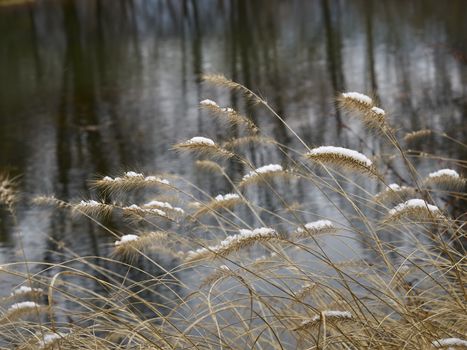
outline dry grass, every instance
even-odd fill
[[[378,134],[394,151],[389,156],[400,160],[400,167],[407,166],[404,185],[390,185],[380,174],[387,174],[386,165],[350,152],[316,154],[300,139],[301,149],[289,150],[274,142],[267,142],[268,152],[271,147],[284,156],[283,168],[275,165],[262,168],[237,147],[253,141],[260,148],[269,137],[259,134],[251,136],[252,127],[237,111],[223,110],[208,101],[203,105],[214,113],[232,113],[225,116],[232,125],[244,126],[244,134],[222,147],[206,142],[201,147],[216,148],[215,152],[200,152],[219,161],[201,160],[196,165],[231,184],[230,195],[211,194],[189,182],[170,184],[161,178],[128,172],[116,178],[101,178],[93,184],[106,192],[106,201],[68,203],[50,196],[37,198],[35,203],[48,204],[83,215],[102,227],[110,235],[108,254],[103,256],[78,256],[65,247],[61,263],[37,262],[2,264],[0,273],[28,281],[24,285],[43,291],[11,295],[0,302],[0,347],[20,349],[255,349],[388,349],[427,350],[437,348],[465,348],[467,329],[467,307],[465,245],[465,213],[451,218],[453,206],[466,208],[466,196],[458,186],[456,192],[438,191],[438,185],[420,178],[388,122],[368,112],[374,105],[356,94],[357,98],[342,100],[340,106],[352,113],[362,113],[362,121],[371,128],[378,124],[383,132]],[[206,81],[241,93],[283,121],[264,100],[248,89],[221,76],[207,76]],[[142,204],[117,205],[114,197],[133,199],[129,191],[155,189],[160,192],[156,200]],[[17,197],[9,182],[3,179],[0,198],[13,215]],[[99,219],[112,212],[139,218],[120,226],[105,226]],[[273,209],[255,196],[247,185],[256,182],[278,204]],[[238,162],[250,177],[234,180],[226,174],[227,162]],[[295,187],[318,194],[315,203],[303,203],[293,197]],[[306,159],[326,166],[324,175],[316,173]],[[383,190],[377,194],[365,186],[369,178]],[[233,157],[218,157],[219,149],[232,153]],[[21,267],[35,265],[34,273]]]

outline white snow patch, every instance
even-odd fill
[[[29,301],[24,301],[22,302],[16,303],[11,305],[8,309],[8,311],[16,311],[22,309],[34,308],[38,308],[41,306],[35,302]]]
[[[209,251],[217,252],[228,248],[233,245],[252,238],[270,238],[279,237],[279,234],[272,228],[263,227],[252,230],[245,229],[241,229],[239,234],[233,235],[226,238],[218,244],[207,248],[200,248],[194,251],[190,251],[186,254],[188,258],[195,258],[199,255],[201,255]]]
[[[428,175],[430,178],[434,178],[438,177],[447,176],[457,178],[461,177],[460,176],[455,170],[449,169],[442,169],[435,172],[433,172]]]
[[[334,224],[331,221],[327,220],[320,220],[312,222],[311,222],[304,224],[305,228],[311,231],[317,231],[325,229],[334,229],[336,228]],[[299,232],[304,232],[305,230],[301,227],[300,227],[296,230]]]
[[[39,288],[32,288],[28,286],[21,286],[13,291],[11,294],[11,296],[17,296],[30,293],[42,293],[43,291],[43,289]]]
[[[139,238],[139,236],[131,234],[127,234],[129,235],[125,235],[119,238],[121,239],[115,242],[115,246],[117,246],[129,243],[129,242],[133,242],[138,240]]]
[[[205,137],[197,136],[198,137],[194,137],[182,143],[182,145],[202,145],[215,146],[215,142],[214,141],[210,139]]]
[[[214,101],[209,99],[205,99],[201,101],[200,100],[200,105],[206,106],[210,106],[219,107],[217,103]]]
[[[411,199],[407,201],[398,205],[389,211],[389,214],[392,215],[396,214],[410,208],[422,208],[426,209],[427,207],[430,212],[440,212],[439,208],[433,205],[429,204],[425,201],[421,199]]]
[[[342,155],[340,156],[351,158],[359,162],[364,164],[369,167],[372,166],[372,161],[362,154],[354,150],[349,149],[341,147],[329,146],[321,146],[311,150],[308,154],[314,156],[314,155],[331,154]]]
[[[386,116],[384,115],[386,114],[384,110],[376,106],[371,108],[371,111],[378,115],[382,116]]]
[[[450,346],[467,347],[467,340],[465,340],[458,338],[444,338],[442,339],[436,340],[432,342],[432,345],[437,348],[445,347]]]
[[[342,93],[342,95],[344,98],[353,100],[366,105],[371,105],[373,102],[373,100],[368,96],[364,94],[356,92],[345,92],[347,93]]]
[[[43,340],[39,341],[39,343],[38,344],[40,349],[44,349],[51,345],[55,342],[69,335],[70,334],[58,332],[56,333],[47,333],[43,336]]]
[[[277,164],[269,164],[256,169],[255,170],[250,172],[243,177],[243,180],[246,180],[252,177],[258,176],[258,174],[262,174],[278,172],[283,171],[283,169],[281,165]]]
[[[224,195],[220,194],[215,197],[216,202],[217,201],[224,201],[240,199],[240,196],[236,194],[229,193]]]

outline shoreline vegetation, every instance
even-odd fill
[[[385,142],[384,154],[370,154],[336,145],[310,145],[260,96],[246,87],[219,75],[206,75],[205,82],[242,96],[255,108],[263,108],[296,139],[301,149],[291,150],[263,133],[261,128],[245,115],[228,106],[221,106],[209,99],[202,100],[199,106],[216,119],[225,122],[225,134],[235,130],[235,136],[225,142],[199,135],[175,144],[174,150],[198,158],[194,166],[224,179],[231,187],[230,192],[211,195],[179,176],[164,174],[145,174],[133,171],[109,175],[90,181],[97,198],[69,202],[50,196],[35,197],[33,205],[46,205],[72,213],[71,221],[83,217],[102,227],[115,240],[109,256],[79,256],[66,250],[68,259],[59,264],[29,261],[0,265],[0,272],[25,280],[0,302],[0,346],[17,349],[421,349],[467,349],[467,278],[465,257],[466,221],[466,161],[437,157],[409,148],[416,142],[437,132],[423,129],[402,135],[391,124],[389,115],[369,96],[356,92],[344,92],[335,100],[345,115]],[[289,185],[315,188],[326,202],[318,205],[329,207],[326,217],[318,208],[291,201],[281,192]],[[242,148],[252,144],[258,147],[274,147],[288,159],[282,164],[256,164],[242,153]],[[0,178],[0,203],[15,219],[15,207],[19,199],[14,180],[4,176]],[[271,212],[249,195],[248,188],[262,185],[282,209]],[[364,254],[349,260],[337,259],[330,252],[330,242],[343,242],[338,249],[354,250],[353,245],[363,247]],[[239,164],[245,170],[238,180],[230,177],[226,169],[229,164]],[[413,159],[432,161],[432,170],[426,174],[419,171]],[[391,183],[392,162],[398,162],[400,183]],[[144,202],[133,203],[134,191],[153,196]],[[461,141],[441,135],[448,142],[467,148]],[[366,188],[368,182],[381,190],[373,193]],[[123,224],[121,228],[105,224],[110,220]],[[242,214],[254,219],[254,226]]]

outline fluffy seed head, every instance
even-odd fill
[[[412,197],[415,193],[415,189],[411,187],[403,186],[394,183],[388,185],[388,187],[383,190],[375,195],[374,198],[376,201],[388,203],[399,203]]]
[[[328,146],[322,146],[313,149],[305,155],[309,159],[318,163],[328,165],[333,165],[344,168],[361,171],[375,176],[376,171],[371,160],[364,155],[356,151],[342,147]]]
[[[201,106],[211,112],[211,115],[217,118],[222,121],[227,121],[230,125],[234,126],[238,125],[241,126],[245,126],[247,130],[251,132],[256,133],[258,130],[255,124],[247,117],[242,115],[232,108],[230,107],[220,107],[216,102],[209,100],[203,100],[200,104]]]
[[[200,105],[203,106],[208,106],[219,107],[219,106],[215,101],[208,99],[203,99],[205,100],[200,101]]]
[[[131,234],[129,234],[121,237],[119,241],[118,239],[115,243],[115,246],[118,246],[130,243],[131,242],[137,241],[139,238],[139,236]]]
[[[141,173],[130,171],[124,173],[123,176],[115,177],[106,176],[93,182],[93,185],[107,192],[114,193],[112,192],[124,191],[151,186],[170,185],[169,181],[165,179],[155,176],[145,176]]]
[[[149,216],[155,216],[170,219],[170,218],[166,212],[166,211],[161,210],[156,208],[147,208],[141,207],[135,204],[131,204],[133,205],[127,206],[122,208],[123,212],[124,215],[131,216],[135,218],[139,218]]]
[[[421,129],[421,130],[410,132],[405,135],[404,138],[403,138],[406,143],[410,143],[421,138],[423,138],[431,135],[432,134],[432,130],[428,129]]]
[[[384,131],[389,130],[389,126],[386,120],[386,112],[382,109],[378,107],[374,106],[365,113],[361,114],[361,118],[366,127],[371,129],[376,130]]]
[[[346,93],[342,93],[342,97],[347,100],[364,105],[369,106],[373,105],[373,100],[368,96],[364,94],[356,92],[344,92]]]
[[[179,143],[174,146],[174,150],[175,149],[182,151],[191,151],[215,157],[228,158],[234,156],[234,154],[219,146],[212,140],[208,138],[197,136],[199,137],[194,137],[184,142]]]
[[[207,74],[203,76],[203,80],[214,85],[221,86],[228,89],[235,91],[239,91],[249,100],[254,103],[263,103],[263,101],[244,86],[231,80],[220,74]]]
[[[207,213],[215,211],[222,209],[233,208],[234,206],[243,202],[242,198],[238,194],[229,193],[224,195],[220,194],[216,196],[213,200],[205,204],[200,206],[198,211],[193,214],[194,217],[198,217]]]
[[[198,137],[194,137],[181,144],[184,145],[200,145],[215,146],[215,142],[211,139],[204,137],[196,136]]]
[[[206,258],[213,258],[217,256],[225,256],[238,250],[252,245],[258,242],[264,242],[281,238],[279,234],[272,228],[263,227],[252,230],[242,229],[239,234],[235,235],[229,236],[218,244],[216,245],[203,248],[193,251],[189,251],[187,254],[187,260],[190,261],[198,260]]]
[[[112,205],[97,201],[93,200],[82,200],[78,203],[72,205],[73,211],[86,214],[92,216],[106,216],[110,215],[113,209]]]
[[[349,116],[356,117],[361,120],[366,127],[373,130],[384,131],[391,130],[385,119],[386,113],[383,109],[374,105],[374,101],[369,96],[356,92],[347,92],[340,95],[337,100],[341,108],[346,112],[350,112]]]
[[[398,205],[389,211],[386,221],[400,219],[406,217],[424,218],[428,218],[437,217],[441,215],[439,208],[433,205],[429,204],[425,201],[421,199],[411,199],[407,201]]]
[[[351,313],[347,311],[327,310],[326,311],[322,311],[320,315],[314,315],[311,319],[303,321],[301,324],[296,330],[305,330],[317,326],[321,322],[322,318],[325,318],[327,323],[334,324],[341,322],[352,320],[353,318]]]
[[[129,234],[121,236],[119,240],[114,242],[115,247],[113,255],[117,257],[130,260],[137,257],[139,252],[144,251],[148,251],[154,247],[162,247],[163,243],[167,241],[168,235],[166,232],[160,231],[151,231],[149,232],[143,232],[138,235],[133,234]]]
[[[305,224],[303,229],[302,227],[297,228],[295,235],[298,237],[306,237],[312,235],[324,234],[333,233],[337,231],[337,227],[329,220],[317,220],[319,221],[310,222]]]
[[[258,168],[254,170],[243,176],[242,180],[240,184],[241,186],[261,180],[265,180],[270,177],[280,174],[285,174],[284,170],[281,165],[277,164],[270,164]]]
[[[373,100],[367,95],[356,92],[345,92],[340,95],[337,99],[338,104],[344,111],[351,112],[355,112],[359,113],[364,114],[368,113],[373,106]]]
[[[5,317],[11,319],[17,318],[31,313],[33,312],[40,311],[41,309],[41,305],[37,304],[36,302],[30,301],[22,301],[24,302],[19,302],[12,305],[8,308],[5,314]]]
[[[184,210],[181,208],[172,206],[171,203],[154,200],[144,204],[142,207],[144,209],[160,209],[167,212],[167,211],[179,214],[184,214]]]
[[[386,114],[384,110],[378,107],[375,106],[371,108],[371,111],[376,114],[384,117]]]
[[[435,172],[430,173],[423,181],[424,185],[433,187],[437,187],[441,189],[454,190],[458,190],[463,188],[466,183],[466,179],[460,176],[455,170],[449,169],[442,169]]]

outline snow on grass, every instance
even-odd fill
[[[429,204],[425,201],[421,199],[411,199],[407,201],[398,205],[389,211],[390,216],[399,214],[407,210],[414,209],[427,209],[431,212],[433,213],[437,213],[440,211],[439,208],[433,205]]]
[[[197,137],[192,137],[192,138],[180,144],[180,145],[193,146],[197,145],[210,146],[215,146],[215,142],[212,140],[208,138],[199,136],[195,136]]]
[[[8,312],[12,312],[20,310],[36,308],[40,308],[40,305],[35,302],[31,301],[25,301],[17,303],[11,305],[8,309]]]
[[[371,105],[373,104],[373,100],[368,96],[364,94],[356,92],[344,92],[346,93],[342,93],[342,95],[345,99],[349,99],[365,105]]]
[[[147,182],[148,183],[158,183],[168,185],[170,184],[168,180],[164,179],[154,176],[146,176],[146,178],[143,174],[130,171],[123,174],[125,176],[112,178],[113,177],[107,176],[104,177],[96,183],[100,185],[111,184],[116,184],[120,183],[124,184],[124,183],[137,181],[139,183]]]
[[[220,194],[215,197],[215,200],[219,202],[224,201],[235,200],[240,199],[240,196],[236,194],[228,193],[229,194],[222,195]]]
[[[374,113],[380,116],[385,116],[385,114],[386,114],[384,110],[380,108],[375,106],[376,107],[372,107],[371,110]]]
[[[329,146],[321,146],[311,150],[311,151],[306,154],[311,157],[315,156],[324,155],[336,155],[352,159],[358,162],[363,164],[368,167],[372,167],[372,161],[364,155],[354,150],[349,149],[341,147]]]
[[[132,213],[141,214],[153,214],[164,217],[168,217],[167,213],[165,211],[155,208],[144,208],[139,206],[135,204],[132,204],[132,205],[125,207],[122,208],[124,211]]]
[[[330,310],[326,310],[322,312],[323,315],[328,318],[345,319],[352,319],[352,315],[351,313],[347,311]],[[315,316],[313,317],[318,317],[319,319],[319,316]]]
[[[129,235],[125,235],[119,238],[121,239],[115,242],[115,246],[118,246],[130,243],[130,242],[134,242],[138,240],[139,238],[139,236],[131,234],[127,234]]]
[[[214,101],[209,99],[205,99],[201,101],[200,100],[200,105],[204,106],[208,106],[219,107],[219,105]]]
[[[331,221],[327,220],[319,220],[317,221],[307,223],[304,225],[305,229],[304,230],[301,226],[297,229],[297,233],[305,233],[308,231],[309,233],[316,234],[322,232],[328,232],[333,231],[337,229],[336,227]]]
[[[227,254],[232,251],[247,245],[253,244],[254,242],[267,240],[275,238],[279,238],[279,234],[273,228],[262,227],[253,230],[241,229],[238,234],[229,236],[216,245],[210,246],[206,248],[201,248],[187,253],[187,260],[195,260],[201,258],[211,253],[218,254]]]
[[[80,207],[98,207],[104,204],[94,200],[81,200],[79,204],[77,205]]]
[[[442,339],[436,340],[432,342],[432,345],[436,348],[441,348],[450,346],[459,347],[466,347],[467,349],[467,340],[465,340],[458,338],[444,338]]]
[[[154,200],[143,205],[144,210],[145,209],[150,208],[150,209],[154,209],[155,208],[153,207],[166,209],[178,212],[182,214],[184,213],[184,210],[181,208],[172,206],[171,203]]]
[[[446,176],[449,177],[459,178],[460,176],[455,170],[449,169],[442,169],[435,172],[433,172],[428,175],[430,179],[431,178],[442,177]]]
[[[39,288],[32,288],[28,286],[21,286],[13,291],[11,294],[11,296],[18,296],[27,294],[32,293],[42,293],[43,291],[43,289]]]
[[[44,349],[48,348],[54,344],[56,342],[61,339],[62,339],[70,334],[68,333],[64,333],[59,332],[55,333],[47,333],[43,335],[43,339],[38,343],[39,349]]]
[[[244,181],[250,179],[259,175],[259,174],[263,174],[274,173],[283,171],[283,169],[281,165],[277,164],[270,164],[258,168],[253,171],[250,172],[244,176],[242,180]]]

